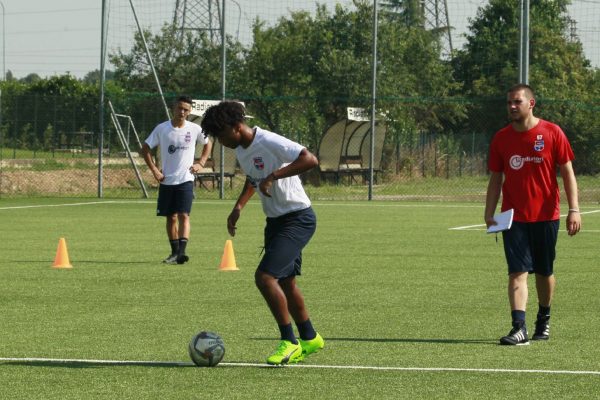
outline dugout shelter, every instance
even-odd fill
[[[366,183],[369,178],[369,169],[371,146],[371,125],[370,118],[365,109],[359,108],[348,108],[346,118],[337,122],[327,129],[320,142],[318,152],[320,175],[323,182],[332,181],[337,184],[345,181],[350,184],[359,182]],[[375,181],[380,168],[387,127],[386,122],[377,120],[375,124],[373,171]]]

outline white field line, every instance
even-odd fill
[[[448,230],[468,230],[485,231],[486,229],[480,227],[484,227],[487,225],[483,224],[477,224],[475,225],[471,225],[455,227],[448,228]],[[592,214],[600,212],[600,208],[599,210],[584,211],[580,212],[581,215],[590,214]],[[598,232],[598,230],[584,230],[587,232]],[[561,218],[568,216],[565,214],[560,216],[562,217]]]
[[[313,202],[313,206],[324,207],[330,206],[339,207],[343,206],[362,207],[385,207],[408,208],[484,208],[480,205],[462,205],[458,204],[454,205],[422,204],[407,204],[385,203],[366,203],[352,202],[344,203],[322,202]],[[66,207],[73,206],[97,205],[112,204],[156,204],[156,199],[150,199],[146,200],[106,200],[85,202],[39,205],[10,206],[4,207],[0,207],[0,210],[14,210],[34,208]],[[199,204],[222,204],[230,207],[233,200],[195,200],[194,203]],[[260,205],[259,201],[251,201],[247,205]]]
[[[92,205],[114,203],[113,201],[95,201],[93,202],[68,203],[59,204],[39,205],[12,206],[6,207],[0,207],[0,210],[24,209],[35,208],[63,207],[74,206]]]
[[[345,365],[319,365],[295,364],[286,366],[285,368],[331,369],[361,370],[382,371],[403,371],[434,372],[462,372],[485,373],[516,373],[574,375],[596,375],[600,376],[600,371],[580,370],[554,370],[532,369],[512,369],[490,368],[456,368],[434,367],[403,367],[369,366]],[[192,367],[195,365],[191,362],[171,361],[151,361],[117,360],[77,359],[31,358],[0,358],[0,362],[31,363],[54,363],[58,365],[72,363],[103,365],[147,366],[157,365],[179,367]],[[232,362],[221,362],[219,366],[238,367],[283,368],[279,366],[271,366],[266,364],[254,363]]]

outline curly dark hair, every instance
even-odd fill
[[[216,105],[210,107],[205,111],[201,125],[205,135],[216,137],[220,136],[226,127],[232,127],[239,123],[242,123],[246,121],[245,109],[239,102],[231,101],[224,101]]]

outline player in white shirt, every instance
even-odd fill
[[[214,137],[224,146],[235,149],[238,161],[246,176],[246,181],[239,197],[227,220],[227,227],[230,235],[234,236],[240,212],[256,191],[260,196],[264,213],[267,217],[264,242],[264,254],[255,273],[255,283],[266,301],[279,327],[281,340],[277,350],[267,358],[267,363],[277,365],[299,362],[306,356],[323,348],[324,340],[313,327],[300,290],[296,285],[296,276],[301,274],[302,251],[316,230],[316,217],[298,175],[318,166],[318,159],[303,146],[284,137],[257,127],[251,128],[246,123],[245,110],[240,103],[226,101],[207,109],[201,124],[203,132]],[[292,318],[297,326],[300,338],[296,338],[292,325]]]
[[[211,153],[211,143],[204,135],[199,125],[186,120],[191,110],[193,100],[187,96],[179,96],[172,107],[173,118],[156,126],[142,146],[142,154],[155,179],[160,183],[156,215],[166,217],[166,228],[171,248],[171,253],[163,262],[169,264],[182,264],[190,260],[186,253],[186,248],[190,233],[190,221],[189,216],[194,196],[193,191],[194,174],[202,169]],[[157,168],[150,151],[160,145],[161,169]],[[194,159],[195,150],[198,143],[204,145],[200,158]]]

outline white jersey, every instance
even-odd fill
[[[171,121],[166,121],[156,126],[149,136],[145,141],[151,149],[160,146],[160,154],[162,172],[165,178],[160,184],[171,185],[175,185],[194,180],[194,176],[189,170],[192,165],[194,160],[195,148],[197,143],[207,144],[208,140],[204,135],[199,125],[186,120],[183,127],[179,128],[173,126]]]
[[[264,196],[258,188],[259,182],[275,171],[289,164],[297,159],[304,146],[272,132],[255,127],[255,135],[251,144],[245,149],[241,146],[236,147],[236,156],[243,171],[261,198],[263,210],[267,217],[277,217],[295,211],[301,210],[310,207],[311,203],[302,186],[299,176],[293,176],[275,180],[270,190],[271,197]]]

